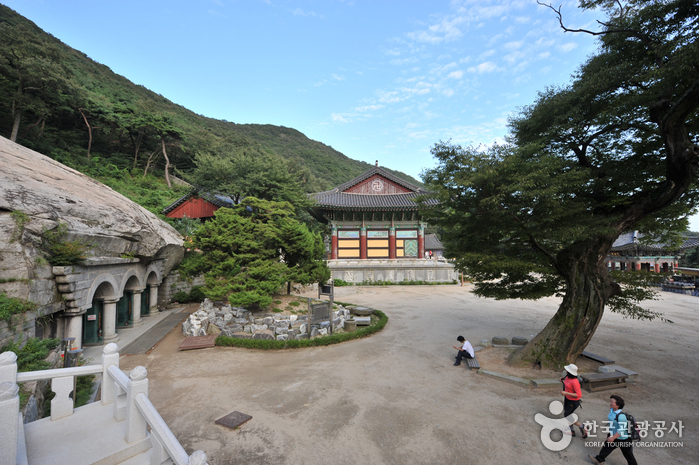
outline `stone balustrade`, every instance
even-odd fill
[[[21,373],[17,372],[16,354],[9,352],[0,353],[0,451],[0,465],[14,465],[27,462],[27,457],[32,455],[32,449],[43,445],[24,441],[25,432],[19,408],[18,383],[40,380],[51,380],[51,388],[56,395],[51,402],[51,418],[31,423],[32,427],[41,422],[54,422],[55,426],[53,433],[59,436],[65,425],[60,422],[92,404],[74,410],[73,400],[69,395],[73,389],[75,376],[102,374],[101,393],[101,405],[105,408],[113,407],[113,421],[123,425],[121,438],[101,438],[101,441],[111,440],[120,441],[127,447],[147,440],[150,432],[150,464],[161,464],[170,460],[177,465],[206,465],[206,456],[201,450],[188,455],[148,398],[148,382],[146,368],[141,366],[134,368],[128,377],[119,367],[119,355],[117,345],[112,343],[104,347],[101,364]],[[80,454],[81,444],[65,443],[68,453],[61,456],[66,458],[70,454]],[[49,451],[59,457],[60,451]]]
[[[328,260],[328,266],[332,274],[333,279],[341,279],[350,283],[364,283],[378,281],[392,282],[399,283],[403,281],[448,282],[457,280],[457,274],[452,264],[443,259],[419,259],[338,259]]]

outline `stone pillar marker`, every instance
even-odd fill
[[[150,314],[151,316],[159,313],[157,304],[158,300],[158,285],[152,284],[149,285],[150,299]]]
[[[367,259],[367,237],[366,228],[367,227],[363,226],[360,229],[360,259]]]
[[[143,291],[143,289],[133,289],[133,311],[132,315],[133,319],[133,327],[137,327],[143,323],[143,321],[141,318],[141,294]]]
[[[104,299],[104,305],[103,334],[103,342],[106,343],[116,342],[120,339],[116,333],[116,307],[117,299]]]

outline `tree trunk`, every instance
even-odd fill
[[[134,149],[134,161],[132,169],[135,169],[137,165],[138,156],[143,136],[143,135],[144,134],[140,133],[139,134],[135,141],[134,140],[133,136],[130,135]]]
[[[170,164],[168,156],[166,150],[164,138],[161,138],[162,150],[164,157],[166,161],[165,170],[165,179],[170,189],[172,188],[170,179],[169,174],[169,170]]]
[[[144,173],[142,179],[145,179],[146,177],[152,161],[154,160],[154,155],[155,157],[158,152],[157,148],[154,152],[149,155],[146,165],[144,169]]]
[[[17,137],[21,120],[22,109],[20,103],[23,93],[23,83],[21,77],[19,83],[17,94],[17,99],[13,101],[13,108],[14,120],[10,138],[11,142],[16,142]]]
[[[27,136],[29,131],[40,124],[42,124],[42,133],[43,131],[43,125],[44,117],[40,116],[35,123],[33,123],[27,126],[23,132],[22,136],[23,140]]]
[[[12,130],[11,132],[10,139],[12,142],[16,142],[20,124],[22,110],[18,108],[15,113],[15,117]]]
[[[614,295],[620,293],[620,287],[613,280],[605,267],[605,259],[613,241],[608,239],[601,243],[592,243],[578,244],[559,254],[559,262],[563,269],[567,285],[567,290],[558,311],[542,331],[520,350],[510,355],[509,364],[517,366],[543,366],[549,368],[558,369],[566,364],[574,362],[590,341],[603,315],[605,304]]]
[[[87,155],[88,161],[90,158],[91,146],[93,137],[92,134],[92,129],[82,109],[79,109],[80,112],[88,129],[89,136],[89,140],[87,150]]]

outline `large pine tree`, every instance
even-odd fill
[[[531,363],[557,366],[574,361],[591,339],[607,306],[635,318],[651,318],[658,315],[643,310],[637,303],[649,293],[634,285],[625,285],[607,270],[605,260],[616,237],[633,228],[666,239],[686,227],[686,215],[695,209],[699,147],[695,141],[699,123],[699,8],[694,0],[632,0],[626,3],[582,0],[581,7],[602,9],[607,17],[598,30],[576,30],[568,28],[560,10],[553,9],[565,31],[599,36],[600,51],[583,64],[570,85],[547,89],[539,94],[537,101],[511,120],[510,143],[483,151],[440,142],[432,150],[440,165],[424,173],[425,180],[443,201],[434,219],[444,227],[447,252],[457,258],[458,266],[475,279],[477,294],[499,298],[535,298],[558,294],[564,296],[561,306],[547,325],[526,347],[512,358],[512,363]]]

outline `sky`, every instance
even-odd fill
[[[436,166],[429,150],[440,141],[477,146],[501,142],[508,133],[507,119],[535,101],[537,93],[549,87],[569,84],[572,75],[597,48],[593,36],[563,32],[553,11],[530,0],[379,1],[375,0],[0,0],[57,38],[119,74],[199,114],[236,123],[271,124],[294,128],[352,158],[399,170],[418,178],[422,170]],[[560,4],[567,27],[595,29],[596,13],[579,10],[576,1],[564,1]],[[699,217],[695,216],[690,229],[699,231]]]

